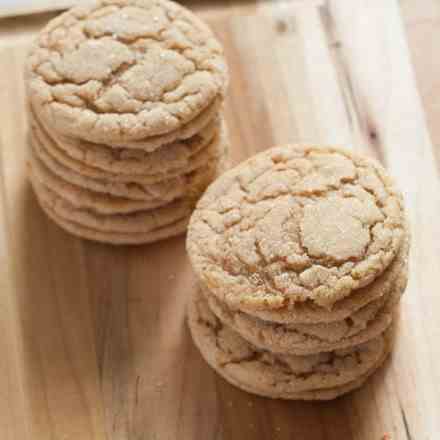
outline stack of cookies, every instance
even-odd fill
[[[88,239],[117,244],[137,244],[151,242],[184,232],[195,203],[207,186],[223,168],[227,149],[227,136],[221,110],[227,84],[227,70],[222,48],[207,26],[188,10],[168,0],[103,0],[88,7],[76,7],[54,19],[40,33],[28,57],[26,79],[31,132],[30,174],[33,187],[42,207],[49,217],[69,232]]]
[[[229,382],[249,392],[275,398],[311,400],[331,399],[357,388],[383,363],[392,348],[394,312],[407,283],[407,262],[409,241],[401,195],[384,169],[373,160],[332,147],[287,146],[271,149],[257,155],[224,174],[211,185],[199,202],[190,222],[186,247],[199,283],[189,305],[189,323],[193,338],[206,361]]]

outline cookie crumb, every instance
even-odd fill
[[[161,393],[163,390],[165,383],[161,381],[157,381],[155,384],[155,388],[157,392]]]
[[[283,19],[280,19],[276,20],[276,28],[277,32],[281,33],[285,33],[287,30],[287,26],[288,28],[286,21],[282,20]]]

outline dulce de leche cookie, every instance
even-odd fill
[[[29,96],[32,106],[44,123],[63,134],[111,146],[127,146],[126,143],[178,131],[198,116],[224,94],[227,83],[227,70],[221,46],[207,26],[191,12],[172,1],[164,0],[102,0],[91,6],[74,8],[51,21],[42,31],[35,42],[28,58],[26,73]]]
[[[222,323],[209,308],[205,298],[198,292],[191,297],[188,313],[188,321],[193,339],[207,363],[229,382],[245,391],[272,398],[303,400],[326,400],[335,398],[361,386],[365,381],[383,362],[391,349],[392,328],[369,341],[348,349],[302,356],[275,353],[256,347],[230,328]]]
[[[298,303],[311,303],[330,310],[335,303],[372,282],[384,272],[395,257],[405,236],[404,214],[401,196],[385,170],[374,160],[335,147],[301,146],[288,145],[271,149],[257,155],[224,174],[211,185],[199,202],[190,222],[187,241],[187,248],[194,269],[201,282],[212,294],[232,308],[252,312],[266,310],[286,310]]]

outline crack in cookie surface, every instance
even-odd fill
[[[312,301],[321,306],[331,308],[335,302],[347,296],[354,290],[367,285],[385,270],[397,253],[404,234],[402,198],[386,173],[376,162],[335,148],[299,147],[286,146],[272,149],[258,155],[235,168],[218,179],[203,196],[191,220],[187,244],[190,257],[199,279],[216,295],[231,306],[246,309],[280,309],[288,307],[296,302]]]

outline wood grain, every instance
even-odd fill
[[[440,9],[434,0],[402,1],[403,19],[396,0],[327,1],[230,2],[224,4],[192,3],[206,17],[224,43],[230,64],[232,81],[226,111],[233,147],[233,162],[237,162],[276,143],[307,142],[346,144],[375,156],[387,166],[405,193],[413,240],[410,283],[402,305],[398,340],[392,360],[362,390],[330,403],[283,402],[254,397],[229,386],[205,365],[191,342],[184,321],[185,302],[195,283],[185,253],[183,237],[140,248],[114,248],[73,238],[48,221],[40,211],[26,181],[26,120],[21,72],[30,33],[11,33],[0,57],[1,142],[0,171],[0,314],[0,438],[7,440],[62,440],[66,439],[149,440],[187,439],[324,440],[334,439],[381,440],[386,433],[393,440],[436,440],[440,431],[440,326],[436,315],[440,314],[440,298],[437,293],[440,253],[438,218],[440,214],[439,149],[434,146],[440,139],[436,121],[440,111],[435,99],[440,65],[432,55],[440,36],[434,26],[440,24]],[[434,41],[425,41],[428,35],[435,35]],[[410,56],[415,63],[415,77]]]

